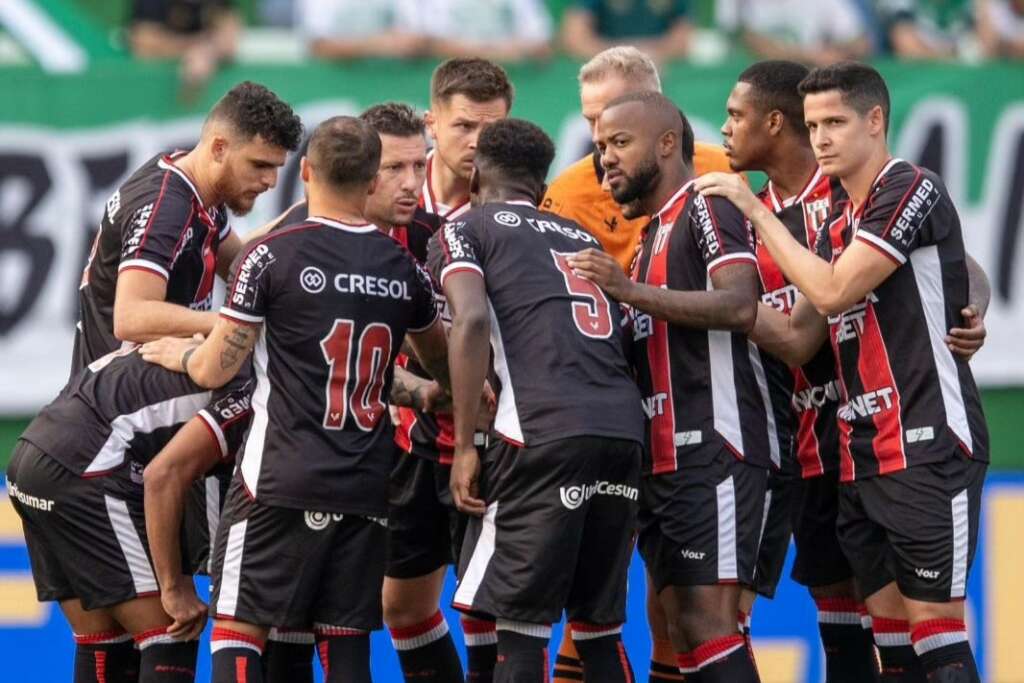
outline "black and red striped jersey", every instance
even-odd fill
[[[645,471],[659,474],[708,463],[725,447],[750,464],[766,467],[780,465],[779,443],[759,352],[742,333],[681,327],[636,310],[632,311],[633,359],[648,421],[648,444]],[[726,264],[745,263],[756,268],[752,231],[744,216],[726,199],[700,196],[689,181],[668,200],[644,231],[641,248],[633,267],[633,279],[648,286],[685,291],[706,291],[712,288],[711,273]]]
[[[770,354],[761,353],[780,433],[795,435],[790,452],[783,450],[783,469],[798,469],[801,476],[805,478],[836,470],[839,465],[838,430],[836,414],[839,403],[839,390],[833,354],[830,345],[823,345],[813,358],[802,367],[791,369]],[[781,198],[771,182],[767,183],[758,196],[774,213],[801,245],[813,251],[816,236],[829,217],[833,204],[846,198],[846,194],[838,180],[824,175],[818,168],[800,193],[787,199]],[[787,315],[791,314],[798,292],[796,288],[783,274],[761,241],[757,239],[756,252],[763,293],[761,301]]]
[[[237,260],[222,315],[234,321],[262,326],[253,356],[257,384],[253,396],[254,421],[244,448],[239,472],[249,493],[264,504],[305,510],[374,516],[386,516],[388,479],[394,462],[393,429],[386,412],[393,374],[393,363],[406,333],[426,330],[438,319],[429,278],[404,248],[372,224],[352,225],[316,216],[300,223],[278,228],[245,249]]]
[[[198,414],[219,448],[224,463],[231,464],[251,420],[250,398],[254,383],[247,369],[221,390],[211,391],[198,386],[186,376],[144,361],[133,344],[102,356],[78,373],[29,425],[21,438],[35,445],[77,475],[87,477],[107,475],[130,463],[139,471],[161,451],[183,424]]]
[[[968,304],[969,287],[966,256],[958,213],[940,178],[931,171],[894,158],[879,172],[862,207],[855,208],[849,200],[837,204],[827,226],[817,237],[816,247],[820,256],[834,263],[854,238],[870,246],[899,266],[891,276],[850,309],[828,319],[830,339],[840,378],[841,402],[838,412],[842,480],[848,481],[899,471],[918,464],[940,461],[959,449],[977,460],[988,461],[988,435],[978,392],[968,363],[950,351],[944,340],[948,329],[964,325],[960,311]]]
[[[600,436],[642,442],[643,422],[639,394],[623,351],[620,307],[592,282],[576,274],[566,258],[585,248],[601,249],[597,240],[574,222],[540,210],[527,201],[485,203],[442,227],[441,239],[445,265],[441,274],[442,283],[455,272],[469,271],[484,279],[491,317],[491,345],[499,399],[494,427],[499,436],[517,445],[534,446],[575,436]]]
[[[99,229],[81,279],[79,291],[79,313],[72,364],[72,377],[88,364],[120,346],[120,341],[114,336],[113,310],[118,274],[129,269],[141,269],[167,280],[166,301],[196,310],[210,310],[219,244],[230,232],[226,206],[205,207],[191,178],[173,163],[182,153],[157,155],[148,161],[121,185],[107,201]]]

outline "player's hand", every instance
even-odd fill
[[[184,352],[189,349],[197,347],[201,343],[194,338],[162,337],[163,338],[148,342],[142,345],[140,352],[144,360],[175,372],[184,372],[181,362]]]
[[[608,294],[620,302],[627,300],[628,294],[635,285],[625,274],[618,262],[607,253],[599,250],[589,248],[568,256],[567,261],[577,275],[581,276],[595,283]]]
[[[695,181],[695,189],[705,196],[719,196],[729,200],[748,218],[761,204],[741,175],[732,173],[718,172],[712,172],[698,177]]]
[[[180,586],[161,590],[160,598],[163,609],[174,622],[166,629],[166,633],[177,640],[184,641],[195,640],[199,638],[205,626],[208,614],[208,606],[197,597],[191,577],[183,577]]]
[[[961,328],[951,328],[945,339],[946,344],[952,352],[969,361],[977,351],[981,349],[984,344],[987,333],[983,318],[973,304],[961,310],[965,326]]]
[[[450,413],[452,410],[452,398],[443,388],[438,382],[431,380],[423,394],[423,412],[432,413],[441,412]]]
[[[454,502],[458,510],[464,513],[476,516],[482,516],[486,511],[487,505],[479,496],[480,459],[476,448],[471,445],[467,447],[456,448],[453,458],[450,477],[450,487]]]

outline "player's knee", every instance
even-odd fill
[[[382,596],[383,619],[386,626],[391,629],[404,628],[416,625],[432,617],[438,609],[438,604],[413,591],[385,590]]]
[[[964,601],[953,601],[942,603],[925,602],[907,599],[905,603],[908,620],[912,626],[925,621],[938,620],[952,620],[963,621],[965,617]]]
[[[858,599],[854,584],[852,580],[847,580],[822,586],[813,586],[808,588],[809,592],[814,599],[839,598],[847,598]]]

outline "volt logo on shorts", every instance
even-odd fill
[[[915,571],[916,575],[920,578],[923,578],[929,580],[935,580],[939,578],[941,572],[938,570],[930,570],[922,568],[916,568]]]
[[[680,553],[684,559],[693,560],[704,560],[706,556],[706,552],[700,552],[689,549],[683,548]]]
[[[341,521],[345,515],[338,513],[330,513],[315,511],[305,511],[304,516],[305,523],[311,530],[318,531],[325,529],[329,525],[332,520],[336,522]]]
[[[617,484],[606,481],[600,481],[590,485],[560,487],[560,496],[562,504],[568,509],[574,510],[580,507],[582,503],[596,495],[620,496],[634,501],[638,500],[638,489],[624,484]]]
[[[47,512],[51,511],[55,501],[26,494],[19,489],[16,483],[8,481],[8,487],[9,495],[19,501],[22,505]]]

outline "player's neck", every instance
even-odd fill
[[[429,189],[432,194],[434,201],[448,207],[455,207],[469,200],[469,181],[459,176],[448,167],[435,151],[431,156],[431,161],[429,181]]]
[[[535,204],[537,200],[535,196],[529,191],[523,188],[501,187],[494,188],[482,188],[478,194],[478,199],[480,204],[495,203],[504,203],[516,201],[522,202],[523,201]]]
[[[680,166],[673,166],[662,172],[655,191],[649,194],[646,199],[642,201],[642,209],[647,216],[653,216],[662,209],[665,205],[680,188],[692,179],[693,171],[685,165]]]
[[[792,145],[788,147],[788,153],[778,154],[764,164],[763,170],[769,179],[775,192],[783,200],[795,197],[805,189],[809,180],[817,172],[818,166],[811,147],[803,145]]]
[[[200,151],[195,148],[184,155],[173,160],[174,165],[188,176],[198,192],[204,208],[208,208],[217,204],[221,203],[221,199],[217,197],[214,189],[215,184],[205,171],[206,165],[199,158]]]
[[[337,195],[331,196],[315,196],[311,192],[308,203],[308,216],[317,216],[352,225],[360,225],[365,223],[369,220],[363,215],[363,207],[365,203],[365,196],[358,198],[351,198]]]
[[[851,200],[853,208],[857,210],[864,204],[876,179],[891,157],[887,145],[880,145],[868,159],[858,168],[850,174],[840,178],[841,183]]]

